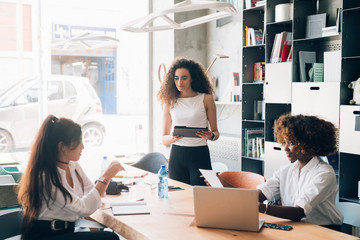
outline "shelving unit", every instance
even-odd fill
[[[359,146],[360,138],[360,127],[355,125],[360,119],[360,105],[349,105],[349,100],[352,99],[353,90],[348,88],[349,83],[356,80],[360,77],[360,37],[357,31],[360,18],[360,1],[343,0],[342,43],[342,60],[340,105],[340,137],[339,146],[340,156],[339,179],[339,201],[338,205],[344,216],[344,223],[360,227],[360,203],[358,190],[358,186],[360,179],[360,150]]]
[[[250,27],[258,29],[262,29],[262,31],[266,31],[264,22],[265,18],[265,6],[254,7],[249,9],[245,9],[245,2],[244,0],[243,21],[243,57],[242,80],[242,158],[241,165],[242,171],[246,171],[255,172],[260,174],[264,174],[264,159],[259,157],[254,157],[246,156],[247,142],[245,136],[245,130],[249,128],[264,128],[264,119],[261,117],[255,115],[255,108],[258,101],[263,101],[263,83],[254,83],[254,62],[265,62],[265,50],[266,46],[265,44],[261,44],[253,46],[246,46],[246,27]]]

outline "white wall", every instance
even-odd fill
[[[208,59],[209,64],[213,59],[213,54],[223,54],[229,56],[228,58],[217,59],[210,71],[210,76],[217,78],[217,85],[216,94],[219,101],[229,101],[229,92],[232,88],[233,84],[233,72],[239,72],[241,78],[242,64],[242,26],[241,17],[242,11],[238,10],[239,14],[232,17],[233,21],[221,27],[216,28],[216,20],[208,24],[207,38],[208,40]]]

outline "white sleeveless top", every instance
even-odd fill
[[[198,93],[198,95],[194,97],[184,98],[178,98],[172,109],[170,109],[170,113],[172,120],[172,132],[174,126],[200,127],[208,127],[208,121],[206,112],[204,104],[204,99],[205,93]],[[172,144],[180,146],[202,146],[207,145],[207,141],[202,138],[185,137]]]

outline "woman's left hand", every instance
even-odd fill
[[[202,138],[207,140],[211,140],[213,132],[210,130],[204,131],[206,130],[201,130],[203,131],[199,131],[195,134],[198,136]]]

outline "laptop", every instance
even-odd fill
[[[260,230],[265,220],[259,220],[258,205],[258,190],[252,189],[230,188],[220,188],[200,186],[193,186],[194,201],[195,219],[197,227],[203,227],[251,231],[260,231]]]

